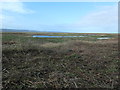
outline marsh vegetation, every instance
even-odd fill
[[[118,84],[118,38],[116,34],[93,34],[87,33],[89,34],[73,33],[14,33],[10,32],[12,33],[3,33],[2,36],[2,73],[3,71],[2,80],[3,88],[10,89],[12,90],[13,88],[17,89],[30,88],[46,88],[50,87],[55,88],[109,88],[115,88]],[[80,37],[58,38],[40,38],[34,37],[33,39],[32,35],[48,35],[53,36],[51,35],[64,36],[77,36],[86,35],[89,37]],[[105,40],[99,40],[96,38],[100,38],[103,37],[112,37],[112,38]]]

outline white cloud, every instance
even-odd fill
[[[15,12],[25,14],[29,13],[33,13],[35,11],[30,10],[25,7],[23,3],[17,0],[14,0],[17,2],[1,2],[0,5],[0,10],[1,8],[4,12],[4,10],[7,11]]]
[[[15,2],[10,2],[10,0],[7,1],[9,2],[0,2],[0,24],[4,25],[3,26],[8,24],[9,25],[11,21],[12,23],[15,19],[15,16],[7,15],[9,14],[4,14],[4,12],[9,12],[23,14],[30,14],[35,12],[31,10],[26,7],[25,7],[24,3],[19,1],[20,0],[12,0]],[[6,22],[7,22],[7,24],[3,23]]]
[[[74,25],[72,26],[74,26],[81,29],[86,30],[91,28],[92,30],[93,28],[93,32],[95,28],[96,30],[96,31],[101,29],[101,31],[105,31],[103,30],[110,31],[108,30],[112,31],[116,31],[117,32],[118,17],[118,9],[117,5],[115,6],[102,6],[98,8],[98,11],[94,11],[94,12],[88,14],[81,19]]]
[[[78,32],[89,33],[87,32],[94,33],[105,33],[112,32],[110,33],[116,32],[117,34],[118,30],[118,6],[116,5],[112,6],[100,6],[98,7],[97,5],[96,10],[92,11],[93,12],[88,13],[80,19],[75,23],[71,24],[64,24],[58,25],[48,26],[47,29],[48,31],[48,28],[54,30],[59,30],[67,32]]]

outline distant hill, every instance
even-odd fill
[[[55,32],[60,33],[57,31],[43,31],[33,30],[29,30],[17,29],[0,29],[0,31],[5,32]],[[59,32],[62,33],[68,33],[66,32]]]
[[[1,29],[3,33],[4,32],[37,32],[33,30],[26,30],[14,29]]]

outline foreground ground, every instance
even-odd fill
[[[58,88],[63,88],[61,87],[70,88],[115,88],[118,84],[118,42],[117,35],[113,34],[88,34],[58,33],[3,33],[2,40],[2,73],[3,71],[2,80],[3,88],[8,88],[12,90],[12,88],[20,89],[27,88],[45,88],[49,87]],[[34,38],[30,36],[35,35],[37,34],[42,35],[88,35],[88,37],[70,38]],[[108,36],[113,38],[106,40],[99,40],[95,38],[100,37],[104,37]]]

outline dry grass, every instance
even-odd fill
[[[24,43],[19,43],[22,41],[18,41],[18,43],[14,44],[3,44],[2,60],[3,68],[2,67],[3,75],[3,87],[7,89],[13,89],[38,88],[46,88],[50,87],[55,88],[86,88],[115,88],[118,84],[118,60],[119,62],[118,55],[118,43],[117,39],[113,40],[103,40],[93,41],[87,40],[89,41],[78,40],[80,39],[74,40],[70,40],[56,43],[57,39],[51,39],[53,40],[51,43],[49,39],[44,39],[44,41],[40,42],[39,43],[40,39],[36,40],[37,39],[29,39]]]

